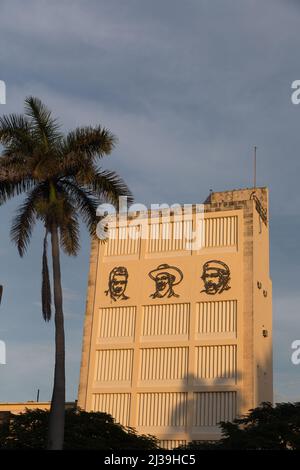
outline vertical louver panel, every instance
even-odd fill
[[[116,386],[120,382],[130,382],[131,380],[132,373],[133,353],[133,349],[108,349],[106,350],[100,350],[96,351],[96,359],[95,380],[102,383],[109,382],[115,382]]]
[[[139,254],[140,248],[140,234],[141,226],[128,226],[113,228],[110,229],[110,234],[105,246],[105,256],[130,255]]]
[[[180,304],[150,305],[143,307],[142,336],[160,336],[181,335],[186,336],[189,331],[189,322],[190,304],[186,303]]]
[[[149,229],[149,237],[147,247],[147,252],[151,253],[155,253],[169,251],[174,251],[181,250],[186,248],[186,241],[191,240],[192,234],[192,220],[186,220],[182,221],[163,222],[155,223],[150,224]]]
[[[182,427],[186,426],[187,404],[187,394],[182,392],[175,393],[171,392],[169,393],[144,393],[138,394],[138,426],[151,427],[151,426],[166,427]]]
[[[236,392],[200,392],[194,393],[194,426],[199,427],[211,427],[216,426],[221,421],[232,421],[236,416]]]
[[[191,220],[183,221],[160,222],[152,223],[149,227],[148,252],[152,253],[181,250],[186,248],[186,242],[192,239],[193,224]],[[237,216],[228,216],[224,217],[216,217],[208,218],[200,221],[195,229],[200,230],[202,234],[204,246],[208,248],[213,247],[226,247],[237,246],[238,220]]]
[[[156,222],[149,225],[147,252],[152,253],[181,250],[186,248],[186,242],[192,239],[193,225],[192,220],[184,220],[182,221]],[[225,217],[210,217],[200,222],[196,230],[201,230],[203,234],[205,247],[237,246],[238,220],[237,216],[227,216]],[[105,256],[129,255],[138,254],[140,250],[140,241],[141,225],[132,225],[134,226],[110,228],[110,236],[107,241],[105,247]]]
[[[125,340],[133,340],[135,327],[136,310],[136,306],[104,308],[99,310],[99,332],[98,337],[100,341],[104,339],[107,340],[113,340],[117,338],[121,338]]]
[[[237,304],[236,300],[230,300],[226,301],[221,301],[201,302],[197,304],[197,332],[199,335],[204,334],[224,333],[236,335],[237,329]]]
[[[231,380],[236,379],[237,370],[236,365],[236,345],[218,345],[214,346],[206,346],[196,347],[196,379],[215,379]]]
[[[98,411],[105,412],[112,415],[115,420],[125,426],[128,426],[129,422],[130,406],[130,401],[131,397],[129,393],[102,393],[98,394],[93,394],[93,400],[92,407],[93,411]]]
[[[186,440],[160,440],[159,443],[160,447],[164,449],[171,450],[180,446],[183,446],[187,444]]]
[[[204,221],[205,230],[204,231],[204,243],[205,247],[216,247],[237,246],[237,228],[238,220],[237,216],[228,216],[226,217],[220,217],[206,218]]]
[[[184,347],[165,347],[163,348],[145,348],[140,351],[141,356],[140,361],[140,381],[165,380],[182,380],[186,379],[188,370],[188,348]]]

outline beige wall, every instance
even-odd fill
[[[94,240],[92,244],[78,405],[84,409],[107,411],[123,424],[133,426],[140,432],[155,434],[167,448],[189,440],[214,439],[220,436],[218,420],[230,420],[264,400],[272,401],[272,367],[271,282],[269,278],[269,250],[268,229],[261,220],[250,196],[253,190],[212,193],[205,207],[205,247],[198,251],[186,251],[178,240],[131,240],[100,242]],[[152,298],[155,285],[148,273],[162,263],[179,268],[183,274],[183,280],[173,288],[178,297]],[[203,292],[202,267],[208,260],[221,260],[230,268],[230,289],[211,295]],[[129,274],[126,292],[127,299],[114,301],[107,294],[109,273],[117,266],[125,266]],[[263,188],[255,191],[266,209],[268,205],[267,190]],[[263,330],[268,330],[268,337],[263,337]],[[261,290],[257,286],[257,281],[262,284]],[[157,226],[165,221],[160,219]]]

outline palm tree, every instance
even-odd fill
[[[25,115],[10,114],[0,118],[0,143],[4,146],[0,161],[0,205],[20,193],[25,193],[25,199],[18,209],[11,228],[11,239],[16,245],[21,257],[25,254],[31,239],[32,231],[37,220],[42,222],[45,232],[43,244],[42,269],[42,312],[45,322],[51,319],[51,291],[47,257],[47,238],[51,238],[55,332],[55,367],[48,436],[48,449],[62,449],[64,440],[65,390],[65,344],[63,302],[60,262],[60,248],[68,255],[76,256],[79,249],[79,215],[83,220],[91,236],[95,236],[96,222],[96,209],[99,203],[105,201],[117,205],[119,196],[126,196],[131,200],[131,193],[126,185],[115,172],[104,170],[99,167],[99,159],[111,153],[116,141],[115,137],[106,129],[100,126],[94,127],[80,127],[64,135],[58,122],[47,108],[38,98],[29,97],[25,99]]]

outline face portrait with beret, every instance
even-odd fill
[[[224,262],[217,260],[210,260],[203,265],[203,269],[201,277],[204,283],[204,289],[200,292],[204,292],[210,295],[221,294],[225,290],[230,289],[229,283],[230,279],[230,271],[228,266]]]

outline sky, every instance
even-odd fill
[[[79,125],[103,125],[118,137],[118,144],[112,154],[103,161],[103,167],[117,171],[126,181],[139,203],[202,203],[211,189],[216,191],[253,186],[253,146],[257,145],[257,185],[270,187],[271,276],[273,281],[274,345],[274,384],[276,401],[300,400],[300,367],[291,363],[291,343],[300,337],[299,305],[300,255],[300,198],[299,183],[300,161],[300,106],[291,102],[291,83],[300,78],[300,51],[298,46],[300,13],[300,3],[296,0],[120,0],[26,0],[2,0],[0,19],[0,79],[5,81],[7,89],[6,104],[0,104],[0,114],[22,113],[25,96],[32,95],[39,97],[59,119],[65,132]],[[41,401],[50,401],[53,381],[54,335],[53,322],[46,324],[42,318],[40,301],[42,237],[41,227],[35,230],[27,255],[21,259],[9,238],[11,220],[20,198],[0,207],[0,281],[5,287],[0,311],[0,340],[5,341],[7,349],[7,365],[0,365],[0,402],[35,400],[39,388]],[[74,400],[77,396],[89,258],[89,237],[82,226],[80,255],[75,259],[62,257],[62,272],[66,322],[67,400]]]

